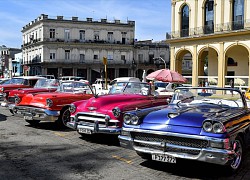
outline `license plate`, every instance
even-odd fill
[[[172,156],[166,155],[152,154],[152,160],[164,162],[172,163],[176,163],[176,158]]]
[[[92,131],[88,129],[80,128],[78,130],[79,133],[90,134],[92,134]]]
[[[33,120],[33,117],[31,116],[24,116],[24,119],[27,120]]]

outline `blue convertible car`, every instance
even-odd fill
[[[142,158],[171,163],[176,163],[179,158],[207,162],[226,166],[232,172],[237,171],[242,163],[246,149],[250,142],[250,111],[247,106],[245,99],[241,92],[238,89],[224,88],[178,87],[175,92],[168,107],[162,108],[160,106],[141,110],[139,109],[128,112],[124,115],[124,123],[121,134],[119,138],[121,146],[134,149]]]

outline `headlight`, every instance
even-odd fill
[[[128,125],[128,123],[129,125],[131,120],[130,119],[130,115],[129,114],[125,114],[123,118],[124,123]]]
[[[131,114],[125,114],[123,117],[123,122],[128,125],[138,125],[140,122],[140,120],[138,116]]]
[[[120,108],[116,107],[113,109],[112,110],[113,114],[117,119],[121,114],[121,112]]]
[[[215,121],[214,121],[208,120],[210,121],[205,121],[203,124],[203,130],[207,132],[216,133],[224,133],[226,130],[224,126],[221,122]]]
[[[1,91],[3,92],[4,91],[4,87],[1,87]]]
[[[217,122],[213,124],[213,131],[216,133],[221,133],[225,132],[225,128],[224,128],[223,124],[219,123],[221,122]]]
[[[16,96],[14,97],[15,103],[16,104],[20,103],[21,100],[20,97]]]
[[[131,124],[134,125],[138,125],[139,123],[139,117],[135,115],[132,115],[131,118]]]
[[[73,104],[71,104],[69,108],[70,113],[74,113],[76,110],[76,106]]]
[[[3,97],[6,98],[7,97],[7,93],[3,93]]]
[[[53,101],[51,99],[47,98],[46,100],[46,104],[49,108],[50,107],[53,105]]]
[[[209,132],[211,132],[213,127],[212,123],[209,121],[203,123],[203,127],[204,131]]]

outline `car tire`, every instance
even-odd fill
[[[32,126],[37,126],[35,125],[39,124],[40,121],[36,120],[24,120]]]
[[[57,124],[61,127],[67,127],[67,122],[70,122],[70,112],[68,107],[66,107],[62,109],[58,120],[57,119]]]
[[[227,166],[227,170],[228,169],[231,174],[232,172],[232,174],[237,172],[240,168],[242,164],[244,159],[243,160],[244,156],[244,146],[242,138],[239,136],[237,136],[233,144],[233,148],[235,151],[235,156],[232,161],[230,165]]]
[[[151,162],[152,159],[151,154],[144,153],[140,152],[135,152],[143,159],[150,160]]]
[[[10,113],[14,115],[15,114],[13,110],[12,109],[8,110],[10,111]]]

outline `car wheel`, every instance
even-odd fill
[[[230,167],[228,167],[232,174],[233,173],[234,173],[239,170],[240,167],[243,161],[244,149],[244,147],[242,139],[240,136],[237,136],[233,144],[233,148],[235,152],[234,157],[232,163],[228,166]]]
[[[15,114],[13,110],[12,109],[9,110],[10,112],[11,113],[14,115]]]
[[[27,120],[25,121],[31,125],[31,126],[35,126],[35,125],[39,124],[40,121],[36,120]]]
[[[70,122],[70,112],[68,107],[66,108],[64,108],[61,112],[60,116],[58,120],[58,123],[62,126],[67,127],[67,122]]]

